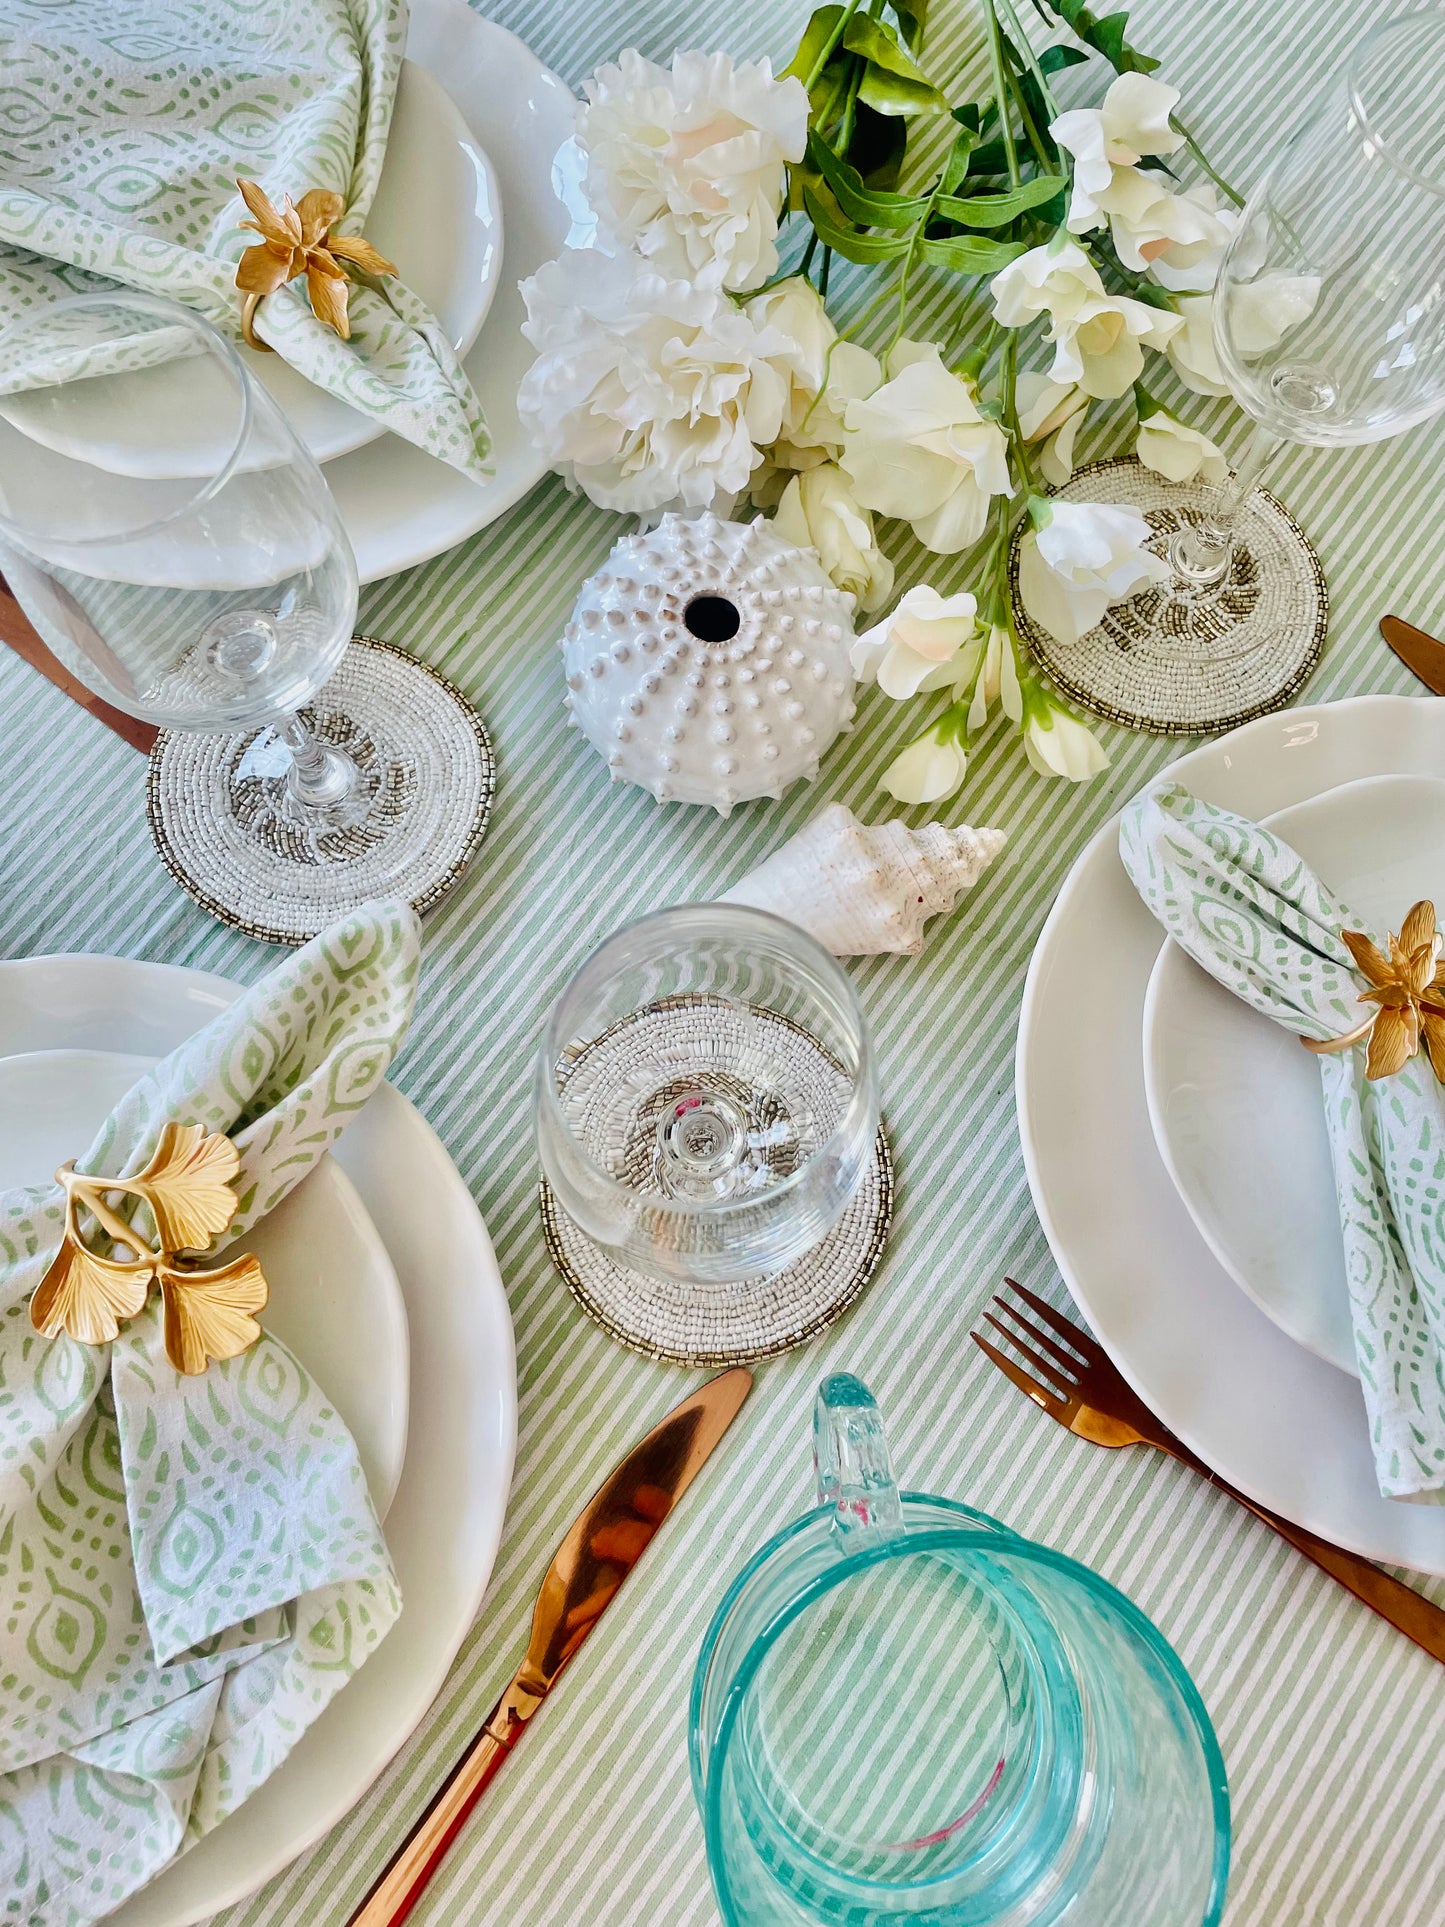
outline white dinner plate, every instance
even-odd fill
[[[1339,1544],[1380,1560],[1445,1575],[1445,1508],[1386,1500],[1377,1488],[1359,1383],[1294,1343],[1235,1286],[1202,1241],[1161,1163],[1147,1114],[1140,1043],[1144,997],[1163,934],[1129,883],[1117,854],[1117,817],[1087,844],[1062,887],[1035,949],[1025,985],[1016,1062],[1017,1117],[1032,1196],[1055,1259],[1090,1324],[1139,1395],[1215,1470],[1254,1499]],[[1445,769],[1445,701],[1380,696],[1285,711],[1256,721],[1179,759],[1167,772],[1199,796],[1257,820],[1348,781],[1389,773],[1432,775]]]
[[[384,1518],[400,1479],[406,1441],[409,1371],[406,1313],[395,1270],[350,1181],[328,1155],[282,1204],[248,1233],[243,1247],[256,1257],[271,1289],[261,1322],[288,1346],[331,1398],[356,1443],[377,1517]],[[47,1050],[0,1057],[0,1189],[48,1183],[59,1165],[81,1154],[116,1103],[151,1067],[155,1058],[85,1050]]]
[[[1357,1372],[1341,1235],[1317,1059],[1301,1049],[1295,1035],[1229,993],[1173,943],[1164,944],[1151,976],[1144,1011],[1144,1076],[1151,1121],[1163,1162],[1205,1242],[1234,1281],[1292,1338],[1346,1372]],[[1398,928],[1407,908],[1422,896],[1445,905],[1445,779],[1392,774],[1342,786],[1264,819],[1267,827],[1295,849],[1364,926],[1379,933]]]
[[[463,355],[476,341],[501,280],[502,218],[498,185],[485,151],[439,79],[414,61],[402,62],[387,150],[365,234],[437,317],[449,341]],[[15,427],[46,447],[120,476],[167,479],[213,475],[227,461],[235,431],[222,393],[187,379],[191,364],[181,359],[134,372],[68,383],[59,397],[47,390],[43,407],[30,407],[24,391],[5,399],[2,412]],[[381,424],[303,377],[277,354],[241,348],[247,369],[272,395],[316,460],[325,463],[381,436]]]
[[[552,158],[573,132],[577,101],[566,85],[513,35],[457,0],[412,0],[407,56],[439,78],[488,152],[499,180],[506,225],[505,272],[491,312],[464,365],[483,404],[492,437],[491,478],[479,483],[389,434],[327,466],[325,471],[355,549],[360,578],[365,583],[423,561],[456,545],[501,515],[538,482],[548,467],[523,429],[516,407],[517,391],[534,353],[519,331],[526,312],[516,285],[562,249],[571,220],[551,187]]]
[[[517,1435],[515,1361],[507,1301],[488,1236],[468,1190],[433,1132],[401,1094],[383,1086],[345,1132],[332,1153],[353,1184],[395,1267],[406,1308],[411,1358],[410,1420],[402,1477],[384,1529],[404,1594],[401,1617],[378,1649],[301,1740],[280,1769],[230,1818],[112,1917],[119,1927],[188,1927],[249,1894],[343,1817],[417,1725],[436,1694],[482,1600],[498,1546]],[[195,970],[112,957],[77,955],[0,962],[0,1054],[57,1049],[116,1050],[149,1058],[165,1054],[241,994],[241,987]]]

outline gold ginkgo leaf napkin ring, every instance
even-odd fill
[[[395,275],[398,269],[362,237],[332,234],[346,207],[340,195],[324,189],[309,189],[297,203],[284,193],[279,210],[255,182],[238,178],[237,186],[253,218],[238,225],[261,236],[261,241],[245,249],[236,269],[235,284],[244,294],[241,321],[243,338],[251,348],[269,352],[269,346],[254,332],[254,315],[261,300],[304,273],[309,301],[315,315],[344,339],[350,339],[347,269],[378,275]]]
[[[1410,909],[1398,934],[1387,935],[1387,955],[1362,931],[1342,930],[1341,935],[1368,986],[1358,994],[1360,1003],[1374,1006],[1358,1024],[1339,1037],[1323,1041],[1301,1038],[1306,1047],[1319,1055],[1340,1052],[1368,1039],[1366,1078],[1373,1081],[1392,1076],[1420,1051],[1423,1044],[1436,1077],[1445,1083],[1445,963],[1441,960],[1445,939],[1437,929],[1434,904],[1422,899]]]
[[[72,1160],[55,1173],[66,1195],[65,1234],[59,1251],[31,1297],[32,1325],[48,1338],[63,1333],[92,1346],[116,1339],[121,1323],[143,1309],[153,1283],[159,1283],[164,1305],[164,1343],[171,1364],[185,1375],[203,1373],[210,1361],[238,1356],[262,1335],[255,1316],[268,1301],[268,1286],[257,1259],[245,1253],[223,1266],[206,1268],[199,1256],[230,1225],[240,1204],[232,1187],[241,1159],[230,1138],[198,1125],[165,1125],[144,1170],[127,1179],[98,1179],[75,1172]],[[131,1196],[148,1207],[155,1234],[154,1249],[110,1201],[118,1195]],[[135,1254],[129,1259],[97,1255],[82,1233],[82,1213],[112,1244]]]

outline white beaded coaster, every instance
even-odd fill
[[[358,635],[334,675],[300,713],[319,738],[346,750],[361,768],[368,810],[362,822],[318,833],[299,827],[285,809],[284,757],[277,757],[270,730],[218,735],[162,730],[151,754],[148,787],[149,823],[162,861],[179,886],[220,921],[265,941],[299,945],[351,908],[376,898],[401,895],[421,914],[435,905],[459,878],[485,833],[495,786],[495,762],[485,725],[461,692],[439,673],[389,643]]]
[[[572,1222],[544,1178],[540,1190],[540,1209],[547,1245],[556,1267],[584,1310],[615,1339],[649,1356],[691,1365],[722,1365],[767,1357],[803,1343],[837,1319],[861,1294],[876,1269],[888,1235],[893,1203],[892,1162],[886,1135],[880,1127],[867,1171],[839,1221],[812,1251],[777,1273],[734,1282],[712,1283],[657,1279],[619,1264]],[[595,1091],[601,1099],[633,1070],[666,1055],[668,1030],[696,1026],[707,999],[682,997],[652,1004],[580,1049],[565,1075],[583,1111]],[[748,1022],[768,1024],[774,1046],[789,1053],[788,1088],[802,1091],[837,1079],[837,1067],[816,1040],[789,1019],[749,1006]],[[764,1090],[757,1094],[759,1137],[765,1140],[770,1096]],[[706,1023],[726,1026],[726,1008],[705,1012]]]
[[[1220,587],[1181,607],[1153,588],[1109,609],[1101,623],[1076,643],[1061,642],[1032,620],[1017,590],[1018,534],[1011,561],[1014,609],[1020,633],[1059,689],[1082,706],[1112,721],[1160,734],[1186,735],[1229,729],[1289,703],[1313,672],[1324,649],[1329,599],[1318,555],[1296,522],[1272,495],[1257,487],[1243,504],[1230,572]],[[1129,457],[1095,463],[1080,470],[1054,497],[1140,507],[1154,531],[1148,547],[1163,555],[1183,522],[1196,518],[1210,491],[1196,485],[1169,483]],[[1210,654],[1222,646],[1239,654]]]

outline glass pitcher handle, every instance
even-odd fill
[[[814,1457],[818,1505],[832,1508],[834,1531],[854,1545],[871,1538],[891,1539],[906,1530],[881,1415],[869,1387],[852,1374],[835,1374],[822,1381],[814,1407]]]

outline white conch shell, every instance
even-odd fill
[[[889,952],[917,954],[923,946],[925,921],[934,915],[950,912],[965,889],[974,883],[1007,839],[1002,831],[930,824],[916,830],[899,821],[864,826],[846,806],[834,802],[718,900],[769,910],[802,927],[838,957]]]

